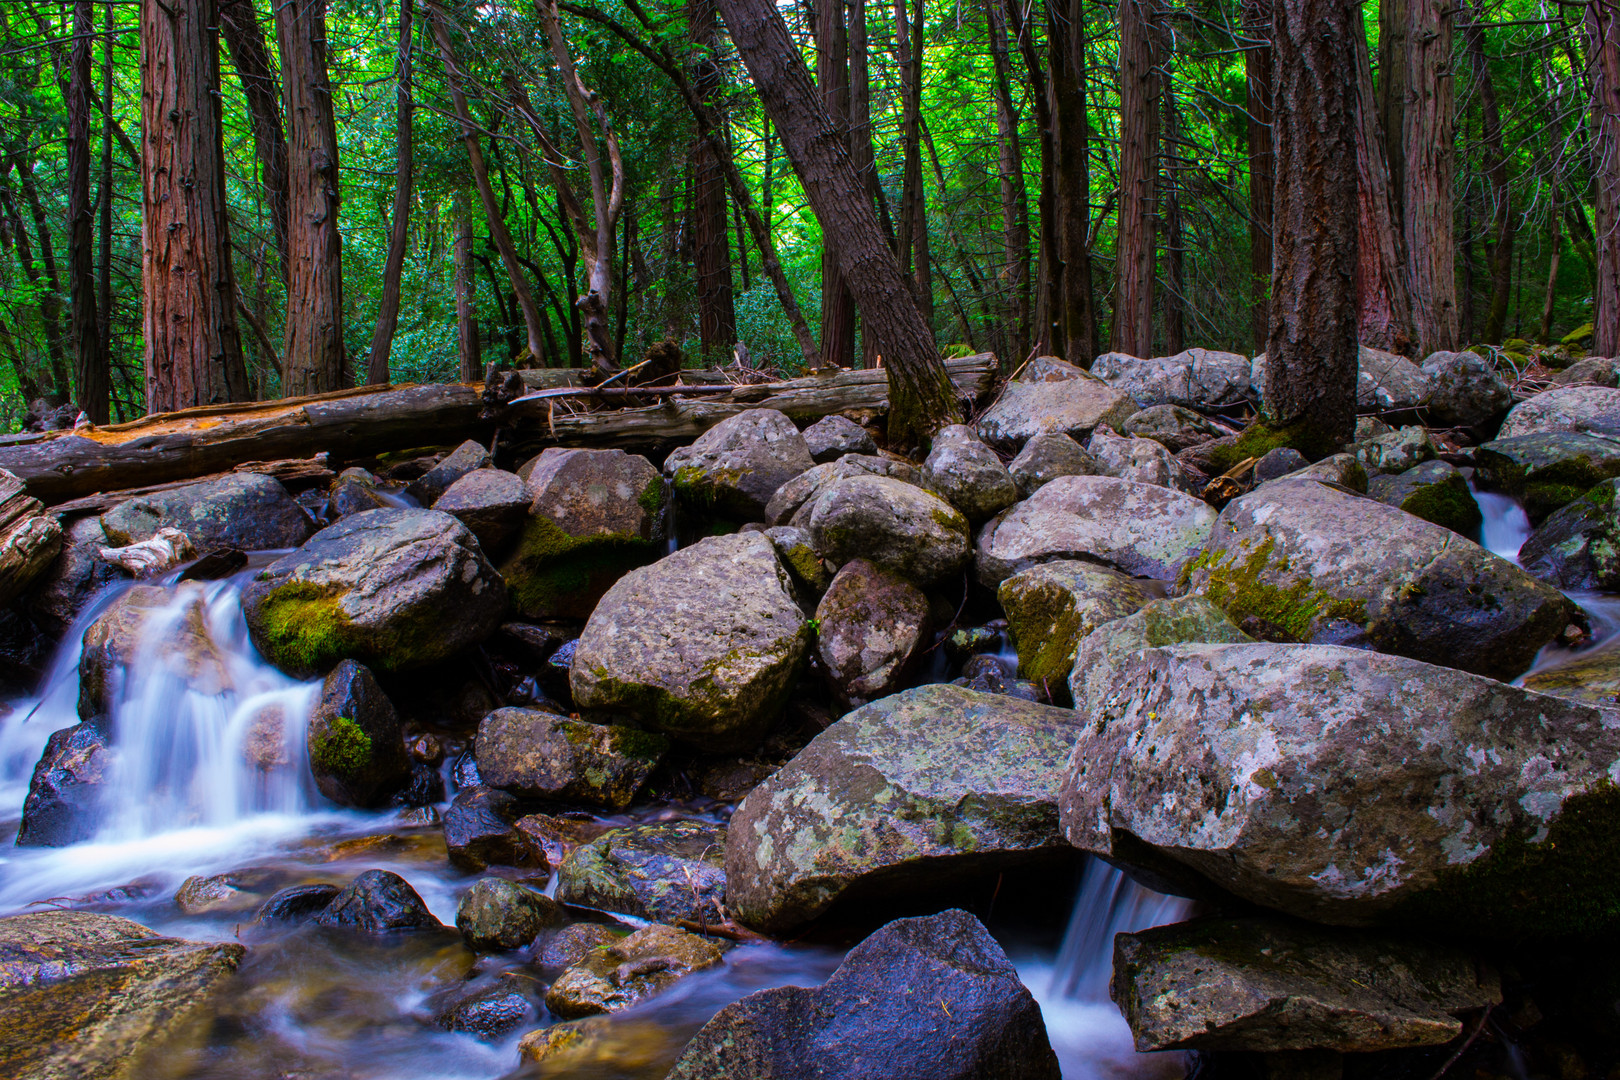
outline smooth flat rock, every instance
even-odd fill
[[[1544,391],[1513,407],[1499,429],[1497,437],[1503,439],[1532,433],[1561,432],[1592,434],[1620,440],[1620,390],[1591,385],[1577,385]]]
[[[997,448],[1013,453],[1034,435],[1063,434],[1083,441],[1101,424],[1117,427],[1140,408],[1128,392],[1075,368],[1076,374],[1061,381],[1033,382],[1022,379],[1008,383],[1001,396],[981,418],[978,425],[979,438]]]

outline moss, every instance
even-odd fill
[[[1584,495],[1583,499],[1594,506],[1605,509],[1611,507],[1615,501],[1616,491],[1616,484],[1605,482],[1594,487]]]
[[[286,670],[304,673],[320,672],[352,651],[355,635],[351,621],[340,605],[343,591],[334,587],[305,581],[291,581],[270,591],[258,606],[264,645],[272,660]]]
[[[327,722],[323,731],[313,737],[310,744],[310,758],[313,764],[325,774],[352,778],[363,772],[372,763],[372,741],[356,721],[347,717],[339,716]]]
[[[627,534],[606,534],[584,537],[571,536],[547,517],[530,516],[514,554],[500,568],[513,604],[528,617],[587,617],[604,592],[626,572],[656,559],[658,545]]]
[[[967,533],[968,527],[965,517],[953,508],[943,508],[935,507],[930,509],[930,517],[935,524],[948,531],[960,533]]]
[[[656,517],[662,512],[664,501],[664,485],[661,477],[655,477],[645,487],[637,499],[638,504],[650,515]]]
[[[1454,475],[1440,482],[1419,486],[1401,504],[1401,509],[1422,519],[1464,535],[1471,535],[1477,532],[1483,521],[1478,505],[1468,491],[1466,481]]]
[[[1235,551],[1202,554],[1183,572],[1189,580],[1196,571],[1208,571],[1203,591],[1209,599],[1223,609],[1241,629],[1265,640],[1309,643],[1321,621],[1341,620],[1359,624],[1366,624],[1366,601],[1337,598],[1312,586],[1309,579],[1301,578],[1284,588],[1267,580],[1275,539],[1269,536],[1244,556],[1242,547]],[[1280,560],[1277,569],[1286,571],[1286,560]]]
[[[1296,449],[1312,461],[1340,452],[1342,448],[1341,441],[1321,433],[1303,421],[1281,426],[1272,426],[1256,420],[1241,432],[1232,446],[1219,449],[1211,456],[1211,466],[1218,472],[1224,472],[1246,459],[1261,457],[1273,450],[1285,447]]]

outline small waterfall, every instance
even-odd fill
[[[1085,868],[1079,893],[1053,970],[1051,991],[1055,996],[1089,1002],[1107,1002],[1115,935],[1180,921],[1190,915],[1192,901],[1148,891],[1102,860],[1093,857]]]
[[[1531,526],[1523,509],[1513,498],[1502,494],[1478,490],[1470,481],[1469,489],[1481,512],[1483,520],[1481,530],[1481,546],[1502,557],[1517,563],[1519,550],[1532,531]]]

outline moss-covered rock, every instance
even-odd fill
[[[512,950],[528,945],[543,931],[564,925],[569,917],[561,904],[541,893],[504,879],[487,876],[475,883],[458,901],[455,923],[468,946],[478,952]]]
[[[101,522],[110,546],[124,546],[153,538],[162,527],[176,528],[185,533],[200,554],[222,547],[255,550],[297,547],[314,530],[310,519],[277,479],[255,473],[233,473],[225,476],[129,499],[101,515]]]
[[[726,827],[693,820],[682,820],[614,829],[569,853],[559,869],[557,896],[562,902],[658,922],[716,925],[724,920],[725,873],[724,866]]]
[[[1615,501],[1620,489],[1620,477],[1599,483],[1577,499],[1550,515],[1521,546],[1519,561],[1528,573],[1565,591],[1620,591],[1620,508]]]
[[[818,596],[825,592],[831,583],[833,575],[815,548],[813,538],[808,529],[795,526],[771,526],[762,532],[773,543],[779,557],[791,574],[811,595]]]
[[[411,777],[411,761],[405,749],[402,722],[392,703],[366,667],[345,659],[327,677],[308,720],[307,739],[310,771],[320,792],[340,806],[369,807],[384,805],[390,795],[407,785]]]
[[[1234,625],[1225,612],[1201,595],[1154,600],[1132,614],[1100,625],[1079,643],[1070,680],[1071,699],[1076,703],[1103,700],[1115,682],[1114,667],[1121,658],[1138,650],[1182,643],[1247,643],[1253,640]]]
[[[701,515],[743,522],[765,520],[766,507],[778,487],[816,465],[805,439],[786,415],[774,409],[750,409],[721,421],[688,446],[673,451],[666,460],[663,473],[670,478],[673,494],[684,506]]]
[[[922,591],[894,573],[880,569],[864,559],[854,559],[841,568],[816,609],[817,650],[834,694],[844,707],[858,706],[897,691],[931,636],[930,602]]]
[[[838,480],[819,491],[810,507],[808,526],[817,549],[832,565],[840,567],[852,559],[863,558],[923,588],[960,574],[968,556],[971,533],[967,518],[951,505],[925,490],[892,478],[864,475]]]
[[[1374,499],[1470,538],[1478,537],[1482,521],[1482,515],[1465,479],[1455,467],[1444,461],[1432,460],[1398,474],[1375,476],[1369,483],[1368,494]]]
[[[618,942],[593,950],[584,960],[563,972],[546,993],[545,1004],[556,1015],[571,1019],[619,1011],[661,993],[688,974],[715,966],[724,957],[721,949],[703,937],[658,924],[639,930]]]
[[[1567,432],[1540,432],[1495,440],[1475,449],[1476,479],[1482,488],[1504,492],[1521,502],[1531,523],[1538,524],[1562,507],[1570,504],[1602,482],[1620,475],[1620,442],[1601,437]]]
[[[524,797],[582,803],[612,810],[626,809],[667,750],[669,740],[662,735],[620,725],[604,725],[575,720],[537,709],[503,708],[490,713],[479,723],[475,751],[482,782]]]
[[[1148,597],[1134,580],[1094,564],[1070,560],[1060,560],[1037,565],[1012,575],[1001,584],[998,593],[1019,658],[1018,675],[1039,685],[1060,690],[1067,686],[1079,643],[1101,625],[1134,613],[1148,602]]]
[[[1552,666],[1532,672],[1523,679],[1523,686],[1528,689],[1593,705],[1612,707],[1620,705],[1620,650],[1610,647],[1603,647],[1571,658]]]

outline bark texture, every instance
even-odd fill
[[[1081,0],[1047,0],[1049,49],[1047,91],[1053,123],[1053,137],[1056,166],[1053,189],[1057,247],[1049,272],[1057,273],[1060,305],[1053,324],[1061,329],[1061,341],[1054,340],[1054,350],[1070,362],[1088,368],[1099,351],[1094,313],[1089,239],[1090,225],[1090,201],[1085,46]]]
[[[94,213],[90,198],[91,142],[91,110],[92,46],[94,28],[92,0],[75,0],[73,7],[73,40],[69,62],[67,166],[68,170],[69,280],[74,349],[74,403],[94,423],[106,423],[109,418],[110,369],[100,336],[96,286]]]
[[[722,160],[726,150],[701,136],[692,150],[692,226],[693,260],[698,296],[701,349],[707,358],[728,355],[737,338],[735,308],[728,239],[726,171]],[[712,0],[691,0],[688,6],[693,42],[697,52],[690,79],[703,107],[715,112],[723,90],[723,74],[714,56],[718,28]]]
[[[848,47],[843,0],[818,0],[815,8],[816,80],[823,106],[830,119],[833,135],[843,149],[848,153],[849,81]],[[856,351],[855,304],[840,269],[837,250],[839,237],[830,234],[823,224],[821,271],[822,295],[820,358],[822,366],[853,367]]]
[[[1002,0],[985,0],[995,78],[994,88],[999,149],[998,170],[1002,224],[1002,264],[997,276],[1002,315],[997,340],[997,353],[1004,359],[1017,363],[1028,354],[1030,333],[1029,234],[1026,188],[1020,134],[1020,120],[1011,96],[1012,76]]]
[[[1358,219],[1358,323],[1360,344],[1400,354],[1410,354],[1415,348],[1404,239],[1398,220],[1386,152],[1386,141],[1380,129],[1369,54],[1365,44],[1365,34],[1359,30],[1355,33],[1358,118],[1356,144]]]
[[[398,40],[396,66],[396,169],[390,237],[378,314],[368,360],[366,383],[379,384],[390,382],[390,354],[397,327],[400,299],[400,282],[409,233],[413,164],[413,107],[412,103],[413,33],[413,0],[399,0]]]
[[[1145,357],[1152,354],[1157,196],[1157,160],[1161,83],[1156,0],[1119,0],[1120,121],[1118,238],[1112,350]]]
[[[243,89],[260,173],[261,192],[271,224],[283,281],[288,273],[288,152],[281,106],[281,80],[276,62],[271,56],[253,0],[219,0],[220,28]]]
[[[1245,36],[1249,39],[1245,54],[1247,85],[1247,126],[1249,181],[1249,235],[1252,349],[1256,353],[1264,351],[1269,333],[1269,297],[1272,257],[1271,227],[1274,177],[1272,142],[1273,53],[1270,41],[1272,0],[1246,0],[1242,8]]]
[[[1585,23],[1593,75],[1593,95],[1591,117],[1596,217],[1596,256],[1594,302],[1594,353],[1607,357],[1620,354],[1620,4],[1613,0],[1591,0],[1587,8]]]
[[[1452,31],[1455,11],[1450,0],[1407,0],[1410,14],[1407,69],[1409,98],[1404,118],[1404,193],[1402,204],[1414,327],[1420,354],[1456,348],[1460,319],[1456,294],[1453,216],[1454,146]]]

